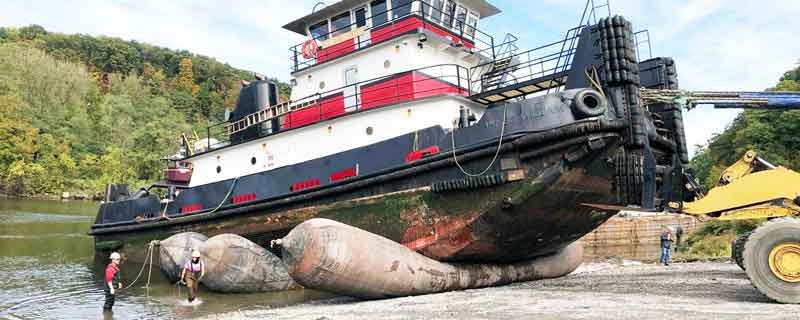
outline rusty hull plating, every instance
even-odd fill
[[[132,228],[128,231],[97,235],[97,241],[125,241],[128,257],[141,262],[137,248],[143,247],[149,240],[165,238],[174,233],[191,231],[213,236],[224,233],[239,234],[267,248],[271,240],[283,237],[295,226],[311,218],[325,218],[335,220],[391,239],[436,260],[446,261],[497,262],[512,262],[554,253],[593,230],[618,211],[612,210],[597,210],[580,203],[610,203],[616,201],[613,189],[613,164],[607,159],[619,149],[616,135],[602,135],[602,147],[593,149],[585,141],[573,144],[537,157],[525,159],[507,171],[505,183],[495,186],[433,191],[429,187],[320,205],[270,211],[254,211],[249,214],[234,217],[216,216],[217,221],[213,223],[200,219],[190,223],[178,223],[177,219],[160,222],[161,227],[154,226],[144,232],[139,228]],[[476,164],[481,165],[490,159],[484,159]]]

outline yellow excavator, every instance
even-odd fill
[[[748,151],[742,158],[724,171],[717,185],[701,198],[691,202],[671,203],[670,207],[681,213],[697,216],[711,217],[722,220],[769,219],[752,232],[740,236],[732,245],[732,256],[739,266],[744,269],[754,286],[771,299],[784,303],[800,303],[800,219],[796,218],[800,213],[800,173],[780,166],[774,166],[759,157],[755,151]]]
[[[768,219],[752,232],[739,236],[732,244],[732,256],[739,266],[745,270],[753,285],[769,298],[782,303],[800,303],[800,218],[800,173],[780,166],[773,165],[761,158],[756,152],[751,150],[723,172],[716,186],[703,195],[699,194],[693,201],[671,202],[667,206],[675,212],[701,217],[709,217],[722,220]],[[719,108],[768,109],[781,110],[800,109],[800,94],[784,92],[689,92],[673,90],[644,90],[643,97],[646,102],[665,102],[684,106],[688,108],[703,104],[709,104]]]

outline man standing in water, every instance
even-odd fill
[[[119,265],[121,257],[119,253],[113,251],[110,256],[111,261],[105,269],[105,283],[104,287],[105,291],[105,298],[104,311],[111,311],[115,301],[115,296],[116,292],[115,288],[122,289],[122,285],[119,272]]]
[[[188,301],[193,302],[197,295],[199,283],[205,272],[205,266],[200,260],[200,252],[195,249],[192,252],[190,260],[186,262],[181,273],[181,281],[185,283],[188,289]]]

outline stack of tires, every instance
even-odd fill
[[[663,127],[669,134],[667,138],[673,140],[681,163],[687,164],[689,160],[681,107],[675,104],[667,104],[659,103],[650,105],[650,111],[654,116],[663,120]],[[659,57],[644,61],[639,64],[644,76],[643,86],[649,89],[662,89],[675,90],[679,89],[676,66],[673,58],[663,57]]]

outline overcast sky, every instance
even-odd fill
[[[289,79],[289,47],[302,41],[302,37],[282,29],[285,23],[309,13],[317,1],[301,0],[288,1],[268,0],[189,1],[137,0],[64,0],[60,1],[4,0],[0,3],[0,26],[42,25],[49,31],[114,36],[210,56],[239,68],[256,71],[285,80]],[[633,22],[636,29],[649,29],[654,56],[670,56],[676,59],[681,87],[692,90],[762,90],[775,84],[782,73],[794,67],[800,59],[800,0],[610,0],[612,13],[624,15]],[[565,30],[576,25],[585,2],[581,0],[499,0],[490,2],[505,12],[481,21],[480,29],[499,38],[510,32],[520,37],[520,48],[530,48],[563,38]],[[736,115],[737,111],[703,108],[690,111],[685,117],[689,145],[703,144],[715,133],[721,132]]]

